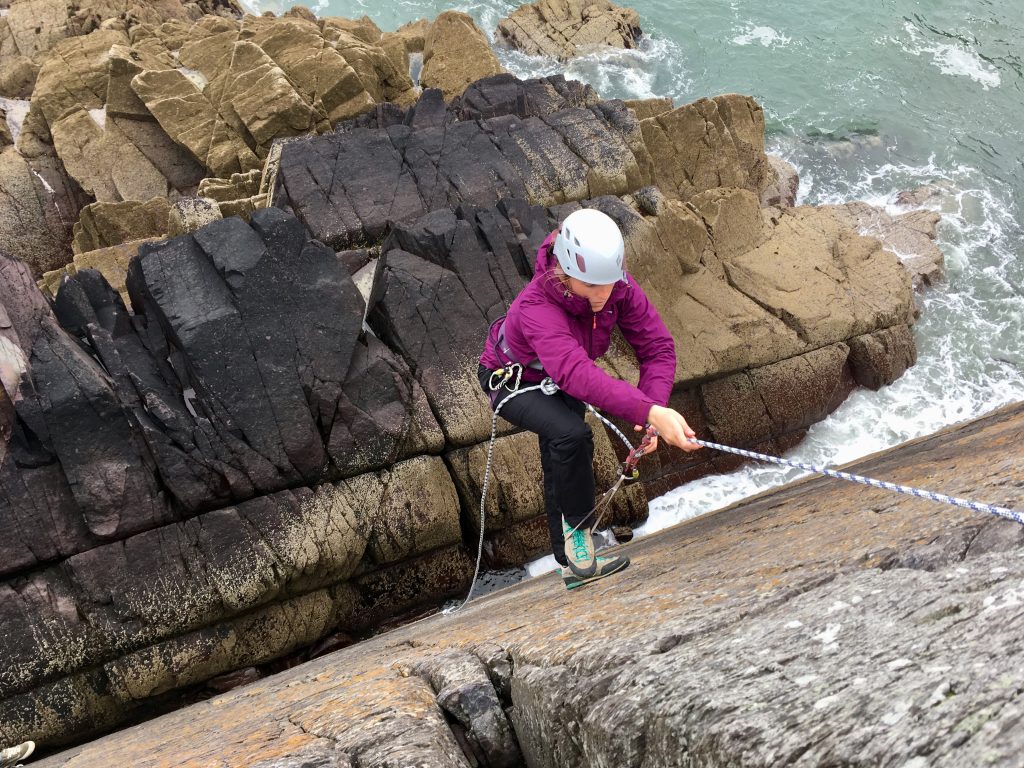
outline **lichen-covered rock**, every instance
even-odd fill
[[[72,262],[61,269],[45,273],[40,281],[41,287],[48,291],[51,297],[55,298],[65,277],[76,275],[79,270],[94,270],[100,273],[113,290],[118,293],[126,306],[130,303],[126,283],[129,264],[144,243],[151,242],[157,238],[145,238],[126,242],[119,245],[100,248],[76,254]]]
[[[674,110],[673,99],[669,96],[636,100],[625,100],[626,106],[633,110],[638,120],[643,120]]]
[[[95,31],[116,29],[122,32],[131,32],[140,27],[152,27],[167,23],[191,24],[204,14],[216,14],[231,18],[241,18],[243,9],[236,0],[202,0],[198,2],[185,2],[179,0],[65,0],[12,0],[7,7],[7,14],[0,19],[0,69],[19,58],[41,63],[49,52],[67,37],[86,36]]]
[[[106,100],[112,81],[116,82],[121,72],[115,64],[108,65],[108,53],[112,47],[129,45],[128,35],[116,30],[99,30],[90,35],[68,39],[59,43],[41,68],[33,95],[33,108],[46,123],[55,150],[69,173],[87,193],[100,201],[145,200],[158,196],[164,197],[193,185],[202,177],[201,169],[189,162],[167,138],[118,114],[107,115]]]
[[[215,200],[201,197],[188,197],[179,199],[171,206],[166,227],[167,237],[174,237],[196,231],[206,225],[223,218],[219,205]]]
[[[498,22],[497,33],[505,44],[528,54],[546,56],[563,61],[602,47],[635,48],[641,34],[639,14],[635,10],[618,6],[606,0],[539,0],[539,2],[519,6],[512,14]]]
[[[337,627],[357,629],[381,618],[465,588],[469,577],[466,554],[451,550],[460,537],[455,491],[439,457],[423,457],[394,466],[381,476],[368,474],[332,485],[281,492],[92,549],[67,560],[62,567],[35,572],[24,589],[0,588],[0,608],[11,665],[0,672],[0,710],[5,729],[27,730],[57,741],[117,722],[139,705],[167,691],[186,687],[232,669],[265,662],[314,641]],[[52,722],[40,722],[40,712],[61,707],[64,717]],[[401,559],[401,566],[381,570],[374,565]],[[104,685],[89,672],[102,664]],[[66,708],[69,694],[82,703]]]
[[[484,34],[478,29],[469,15],[455,11],[444,11],[433,21],[425,37],[423,52],[423,66],[420,81],[424,88],[439,88],[447,102],[460,94],[473,82],[503,71]]]

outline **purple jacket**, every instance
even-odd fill
[[[548,375],[567,393],[608,413],[636,424],[645,424],[651,404],[666,405],[673,386],[676,362],[674,341],[656,310],[632,276],[627,273],[628,283],[617,282],[604,308],[595,315],[587,300],[567,292],[552,272],[557,262],[551,250],[554,236],[552,232],[539,249],[533,278],[512,303],[504,322],[504,339],[514,361],[526,365],[539,358],[544,372],[524,367],[523,382],[536,383]],[[638,387],[608,375],[593,362],[609,348],[613,328],[617,323],[641,364]],[[480,361],[482,365],[493,370],[508,362],[494,347],[499,323],[491,328]]]

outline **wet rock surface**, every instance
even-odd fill
[[[294,765],[314,754],[361,766],[484,764],[454,734],[438,694],[477,691],[477,713],[507,709],[525,764],[547,766],[706,764],[772,766],[830,763],[936,765],[1013,764],[1020,749],[1015,681],[1024,617],[1020,595],[1024,536],[1018,524],[918,499],[820,478],[801,481],[626,546],[634,564],[621,574],[569,594],[554,576],[539,577],[474,602],[458,615],[432,617],[206,702],[40,762],[40,766],[94,766],[112,760],[168,760],[180,765],[242,764]],[[848,468],[858,473],[1011,506],[1021,495],[1015,476],[1024,411],[1019,404],[966,425],[869,457]]]

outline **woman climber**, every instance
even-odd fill
[[[596,556],[592,534],[595,493],[592,431],[584,419],[586,403],[635,424],[639,432],[648,424],[654,436],[644,452],[656,449],[658,436],[687,452],[700,448],[688,439],[696,436],[681,414],[666,406],[673,385],[676,362],[674,341],[656,310],[624,266],[624,241],[618,226],[609,216],[595,209],[580,209],[570,214],[545,240],[538,251],[534,277],[514,300],[506,316],[491,326],[479,364],[479,379],[492,404],[510,423],[538,434],[544,481],[545,506],[553,552],[568,590],[624,569],[629,563],[627,556]],[[607,351],[615,324],[633,348],[639,362],[640,374],[637,387],[609,376],[593,362]],[[536,389],[510,397],[521,385],[540,383],[547,376],[559,387],[553,395]]]

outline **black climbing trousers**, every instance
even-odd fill
[[[502,407],[500,416],[515,425],[538,434],[545,493],[545,509],[554,558],[562,565],[566,565],[561,520],[563,516],[570,525],[577,526],[593,508],[595,500],[595,481],[593,471],[594,445],[592,431],[584,419],[586,408],[583,402],[560,390],[552,396],[536,389],[516,396]],[[485,394],[493,396],[487,383],[492,371],[479,365],[479,378]],[[502,388],[491,400],[495,409],[513,390]]]

